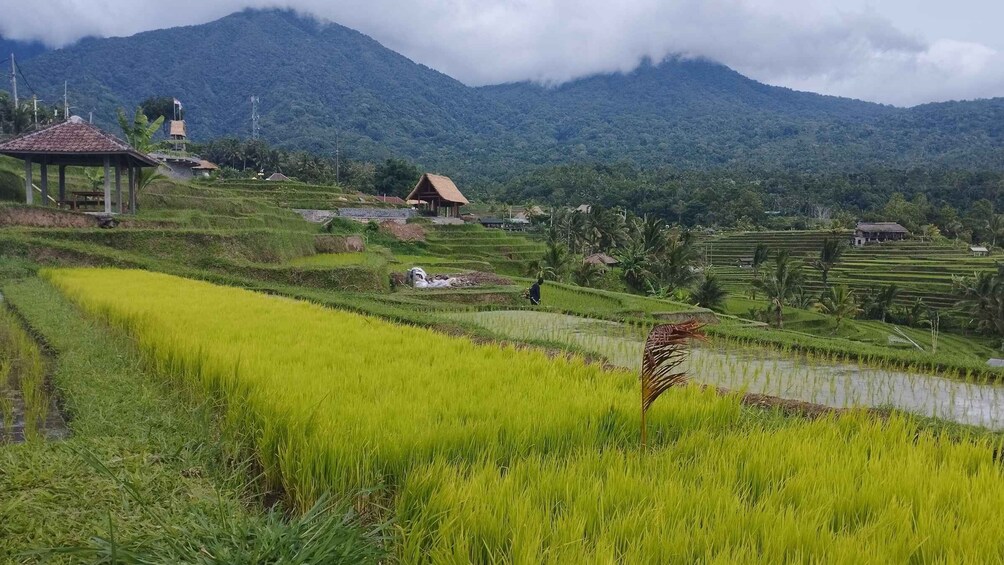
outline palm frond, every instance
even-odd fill
[[[689,352],[688,344],[695,338],[704,338],[703,324],[694,318],[678,324],[665,324],[657,326],[649,333],[644,349],[641,378],[642,392],[642,411],[645,412],[660,395],[671,387],[686,382],[686,372],[678,369],[686,359]]]

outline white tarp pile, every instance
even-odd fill
[[[434,288],[448,288],[454,285],[455,278],[438,279],[430,278],[422,268],[418,267],[413,267],[407,271],[406,277],[406,281],[409,285],[419,289]]]

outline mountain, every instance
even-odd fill
[[[14,54],[17,62],[22,63],[49,50],[45,45],[39,42],[27,42],[7,39],[0,35],[0,59],[3,63],[3,68],[9,72],[9,58],[12,53]]]
[[[115,107],[132,107],[150,95],[174,96],[184,101],[191,138],[250,135],[250,95],[259,95],[262,136],[279,146],[333,153],[337,142],[347,158],[381,159],[393,155],[408,157],[426,167],[470,177],[507,178],[538,166],[584,161],[629,162],[645,167],[664,165],[693,169],[740,168],[803,170],[848,170],[879,166],[903,167],[916,166],[1004,170],[1004,99],[943,103],[905,109],[763,85],[714,62],[678,58],[643,63],[633,72],[586,77],[554,88],[522,83],[473,88],[393,52],[363,34],[335,24],[323,24],[286,10],[243,11],[208,24],[147,32],[126,38],[86,39],[69,48],[44,53],[24,63],[23,71],[45,98],[61,99],[63,80],[69,80],[72,103],[81,115],[93,110],[98,122],[113,125]]]

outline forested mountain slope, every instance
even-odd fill
[[[94,112],[97,121],[112,125],[116,106],[132,106],[151,95],[176,96],[184,102],[192,138],[250,135],[250,95],[261,97],[262,137],[280,146],[333,154],[337,139],[345,157],[379,160],[390,155],[404,156],[425,166],[469,178],[506,178],[537,166],[576,162],[629,162],[641,167],[670,166],[687,169],[749,168],[820,171],[860,170],[871,167],[935,167],[1004,170],[1004,99],[934,104],[905,109],[763,85],[713,62],[672,58],[657,64],[646,62],[631,73],[587,77],[553,88],[527,83],[473,88],[391,51],[365,35],[335,24],[322,24],[288,11],[243,11],[208,24],[148,32],[126,38],[86,39],[71,47],[45,53],[25,62],[22,68],[43,97],[61,101],[63,80],[68,80],[77,113]]]

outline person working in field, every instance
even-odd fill
[[[529,288],[528,293],[528,297],[532,305],[539,305],[541,301],[541,293],[540,288],[543,283],[543,278],[539,277],[535,283]]]

